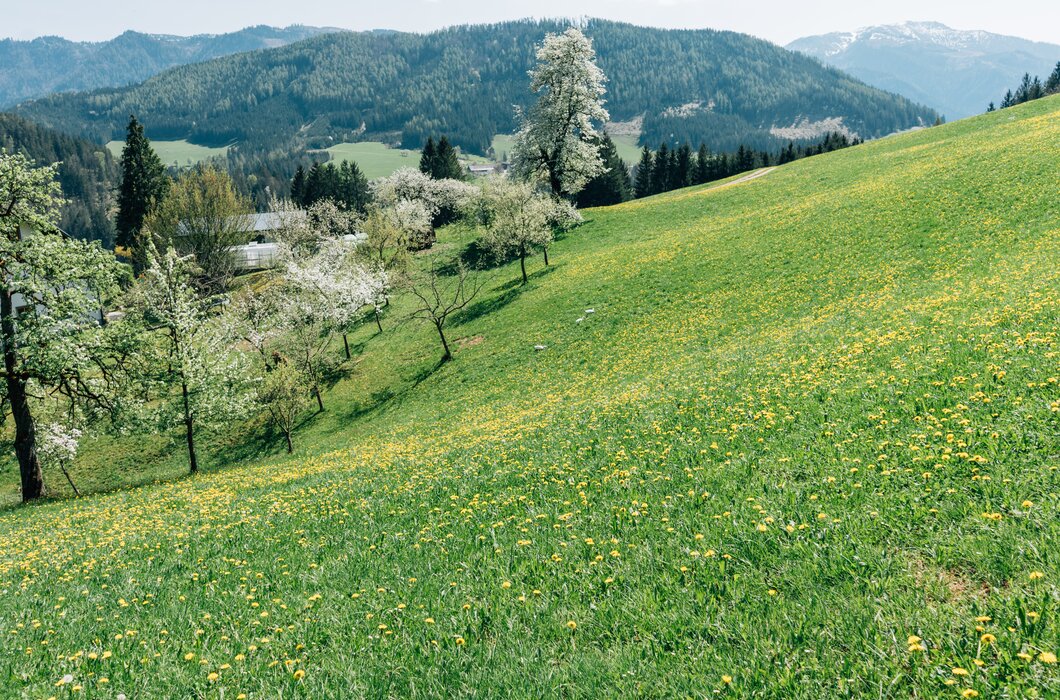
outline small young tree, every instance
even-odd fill
[[[154,358],[147,366],[155,368],[153,373],[145,374],[144,381],[159,394],[154,415],[163,430],[183,425],[191,473],[199,470],[195,442],[196,430],[216,429],[247,414],[251,399],[243,355],[233,348],[233,335],[221,320],[210,313],[216,298],[199,294],[192,281],[198,273],[190,257],[181,256],[171,248],[161,255],[148,243],[147,253],[148,266],[140,279],[133,298],[138,317],[145,329],[152,331]]]
[[[44,464],[57,466],[62,472],[76,496],[81,496],[67,468],[75,459],[78,449],[78,444],[83,432],[75,427],[67,427],[59,423],[49,423],[43,427],[38,453],[41,460]]]
[[[265,408],[272,424],[284,434],[288,454],[293,452],[293,433],[299,418],[308,406],[308,386],[305,376],[295,367],[286,361],[282,361],[265,374],[258,392],[258,400]]]
[[[559,35],[549,34],[537,51],[538,64],[531,72],[531,90],[538,95],[538,100],[526,115],[521,117],[522,125],[517,135],[512,158],[515,171],[529,178],[539,178],[547,182],[555,196],[577,194],[589,180],[603,171],[605,167],[600,157],[596,124],[606,122],[610,116],[603,105],[605,76],[596,64],[592,42],[579,29],[571,28]]]
[[[459,259],[451,262],[455,269],[455,274],[443,276],[441,272],[443,268],[434,260],[426,270],[408,280],[408,288],[415,300],[411,317],[427,321],[434,327],[438,334],[443,350],[442,363],[452,359],[452,352],[445,333],[445,325],[452,315],[469,305],[481,290],[482,280],[480,276],[472,274],[468,268]]]
[[[212,293],[225,291],[237,268],[231,248],[248,242],[253,229],[251,217],[252,205],[247,198],[238,193],[229,174],[209,166],[184,173],[175,183],[166,197],[151,210],[144,222],[144,229],[149,232],[157,249],[164,249],[171,246],[181,255],[193,255],[201,274],[201,284]]]

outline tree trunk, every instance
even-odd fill
[[[324,412],[324,405],[322,401],[322,396],[321,391],[318,385],[314,385],[313,389],[318,405],[319,412]]]
[[[287,450],[288,454],[293,453],[293,445],[291,431],[285,430],[285,435],[287,446]]]
[[[375,307],[375,319],[379,333],[383,333],[383,328],[382,328],[379,310],[379,307]]]
[[[442,361],[447,361],[451,359],[452,355],[443,330],[442,324],[436,323],[436,327],[442,343],[444,350]]]
[[[182,391],[184,414],[184,420],[186,428],[186,438],[189,455],[189,464],[191,473],[196,473],[198,469],[197,459],[194,441],[194,420],[190,410],[190,403],[188,387],[186,380],[182,380]]]
[[[346,361],[351,359],[351,354],[347,334],[343,333],[342,337],[344,345]]]
[[[60,468],[67,479],[76,497],[80,497],[79,491],[77,488],[64,464],[60,462]]]
[[[545,268],[549,266],[548,249],[546,245],[543,249],[544,261]]]
[[[526,254],[524,249],[520,249],[520,259],[522,278],[522,282],[524,285],[528,283],[528,278],[526,270],[525,261]]]
[[[8,289],[3,289],[0,293],[0,340],[2,340],[8,399],[15,424],[15,451],[19,464],[23,502],[28,502],[44,496],[44,483],[36,448],[35,424],[26,392],[26,380],[17,374],[17,359],[15,342],[16,332],[16,321],[13,307],[12,292]]]

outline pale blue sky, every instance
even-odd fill
[[[664,27],[729,29],[753,34],[782,44],[804,35],[856,29],[861,26],[916,20],[939,21],[959,29],[980,29],[1060,44],[1060,0],[887,0],[872,2],[856,0],[538,0],[529,3],[500,0],[171,0],[47,0],[40,2],[0,1],[0,36],[26,39],[50,33],[78,40],[101,40],[131,29],[153,33],[187,34],[225,32],[256,24],[333,26],[359,30],[377,28],[424,31],[455,24],[488,22],[525,17],[593,16]]]

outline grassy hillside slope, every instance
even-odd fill
[[[1046,697],[1060,694],[1060,558],[1060,321],[1060,97],[1051,99],[790,164],[744,184],[684,190],[588,214],[589,221],[553,248],[553,266],[519,288],[508,266],[452,333],[466,338],[454,361],[440,368],[429,329],[407,325],[357,337],[364,354],[353,375],[328,394],[329,409],[297,435],[304,453],[164,484],[0,514],[0,695],[106,697],[448,697],[974,697]]]

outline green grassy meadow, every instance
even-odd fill
[[[254,422],[205,446],[206,474],[182,479],[183,448],[168,437],[91,443],[72,475],[88,489],[115,488],[109,493],[4,510],[0,516],[0,697],[265,698],[416,697],[1050,698],[1060,696],[1060,183],[1060,96],[792,163],[747,183],[695,187],[584,214],[588,220],[552,247],[550,268],[535,258],[529,285],[518,285],[518,263],[492,270],[485,292],[450,328],[456,359],[441,366],[432,328],[398,321],[410,306],[396,297],[379,334],[368,324],[350,339],[360,354],[325,395],[326,412],[305,418],[293,458],[281,453],[282,440]],[[442,230],[434,255],[453,255],[470,242],[473,231]],[[2,473],[10,502],[17,474],[8,466]]]
[[[218,148],[202,146],[190,143],[185,140],[166,141],[160,140],[152,140],[150,144],[165,165],[190,166],[212,157],[224,156],[229,148],[223,147]],[[125,144],[125,141],[110,141],[105,145],[115,157],[120,157]]]
[[[326,150],[336,162],[355,161],[369,180],[389,176],[398,169],[410,167],[419,168],[420,151],[394,148],[379,142],[366,141],[362,142],[337,144]],[[460,159],[467,162],[486,162],[485,158],[461,154]]]

